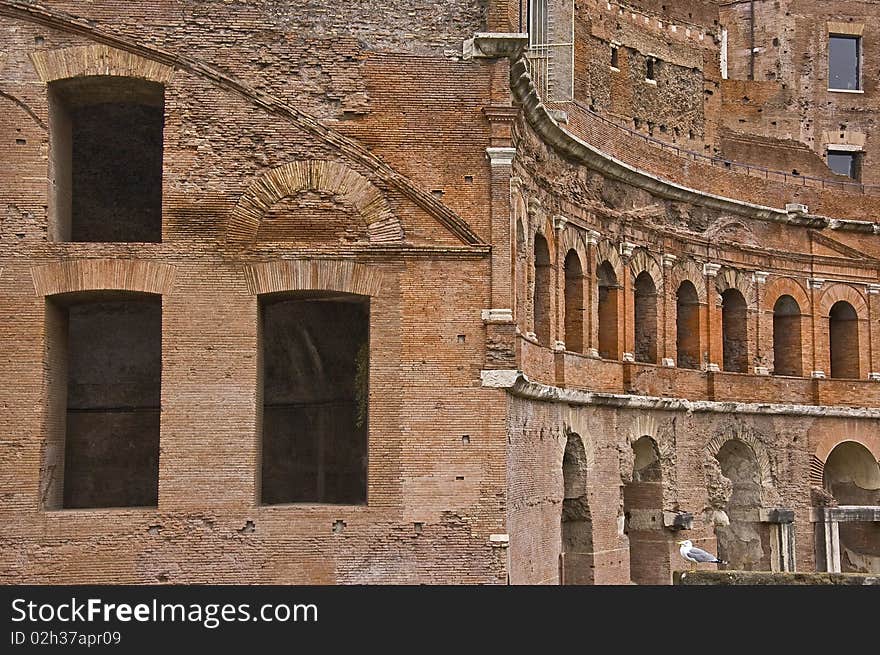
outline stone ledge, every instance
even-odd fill
[[[700,585],[718,586],[749,585],[853,585],[859,586],[870,585],[880,585],[880,575],[875,574],[808,572],[732,571],[673,571],[673,584],[693,586]]]
[[[607,406],[637,410],[681,411],[695,413],[749,414],[762,415],[785,415],[866,419],[880,419],[880,408],[861,408],[840,406],[760,403],[729,401],[689,400],[684,398],[648,396],[585,391],[558,387],[530,381],[521,370],[482,370],[481,377],[483,387],[504,388],[512,395],[530,400],[585,406]]]

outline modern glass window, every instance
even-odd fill
[[[827,155],[827,163],[830,169],[836,173],[841,175],[845,175],[855,180],[860,179],[859,160],[860,152],[846,151],[837,151],[829,149]]]
[[[861,39],[857,36],[829,35],[829,67],[828,88],[836,90],[860,90],[860,55]]]

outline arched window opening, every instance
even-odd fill
[[[581,585],[593,583],[594,560],[592,533],[592,522],[588,500],[587,481],[587,460],[583,444],[579,435],[570,432],[567,438],[562,464],[563,482],[563,498],[561,518],[561,564],[560,568],[562,584]]]
[[[700,369],[700,350],[699,345],[700,341],[699,298],[695,287],[690,281],[686,280],[679,285],[676,296],[676,334],[677,366],[681,368]]]
[[[858,442],[844,441],[833,449],[826,460],[823,473],[823,485],[839,506],[880,506],[880,466],[871,451]],[[863,521],[841,521],[838,525],[840,568],[841,572],[880,573],[880,523]]]
[[[634,297],[635,361],[656,364],[658,347],[657,330],[658,321],[657,304],[658,293],[653,278],[644,270],[636,278],[634,285]]]
[[[797,302],[791,295],[783,295],[775,303],[773,313],[774,374],[785,376],[803,376],[802,359],[801,311]]]
[[[159,242],[162,238],[162,193],[164,102],[164,86],[158,83],[129,77],[94,76],[63,79],[49,83],[50,158],[52,239],[58,241],[95,242]]]
[[[573,250],[569,250],[565,260],[565,303],[564,307],[565,319],[565,330],[564,341],[568,350],[576,352],[583,352],[584,285],[583,269],[578,254]]]
[[[59,410],[58,429],[54,420],[48,439],[47,457],[63,457],[63,462],[49,461],[46,468],[55,472],[47,483],[45,504],[49,509],[158,506],[160,411],[162,356],[162,301],[160,295],[114,291],[64,294],[49,298],[45,304],[50,372],[50,405]]]
[[[831,378],[860,378],[858,315],[852,305],[845,301],[838,301],[832,306],[829,316],[830,372]]]
[[[759,522],[759,513],[762,503],[762,490],[760,472],[755,454],[751,447],[737,439],[730,439],[721,448],[716,456],[722,474],[729,482],[725,505],[721,509],[727,514],[729,525],[716,524],[715,530],[718,544],[718,557],[727,562],[726,568],[737,570],[771,570],[768,526]]]
[[[619,359],[618,336],[618,302],[620,290],[617,277],[610,262],[606,261],[597,268],[598,300],[598,348],[600,357],[607,359]]]
[[[723,352],[723,367],[724,371],[744,373],[748,371],[747,324],[747,308],[745,300],[741,292],[733,288],[729,288],[722,293],[722,330]]]
[[[550,326],[551,310],[550,298],[551,290],[551,271],[549,247],[545,238],[541,234],[536,234],[534,240],[534,293],[533,300],[534,322],[534,331],[539,342],[544,345],[550,346],[551,330]]]
[[[260,296],[262,421],[260,495],[261,504],[303,503],[364,504],[367,500],[367,466],[369,375],[369,297],[351,294],[313,292],[289,294],[265,294]]]
[[[625,523],[625,529],[629,542],[631,581],[636,584],[671,584],[670,533],[663,526],[663,480],[661,463],[657,446],[652,437],[644,436],[633,443],[633,464],[632,477],[624,486],[623,492]]]

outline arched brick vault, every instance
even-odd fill
[[[306,190],[329,193],[337,196],[355,208],[367,225],[370,242],[376,243],[397,242],[403,240],[403,229],[380,190],[359,173],[339,162],[323,160],[298,160],[270,170],[255,180],[241,197],[227,222],[226,239],[228,243],[244,247],[254,242],[261,222],[273,205],[285,198]]]
[[[170,293],[173,287],[176,270],[175,266],[140,260],[106,259],[83,259],[60,262],[32,268],[31,272],[36,296],[48,296],[57,294],[85,291],[112,290],[130,291],[166,295]]]
[[[255,295],[288,291],[329,290],[376,297],[380,294],[383,282],[383,275],[377,268],[347,260],[287,260],[248,265],[244,267],[245,280],[250,293]]]
[[[763,309],[772,313],[778,299],[784,295],[789,295],[794,298],[800,308],[801,314],[811,314],[811,304],[806,290],[800,281],[793,278],[772,276],[767,283],[765,287],[763,301]]]
[[[658,294],[662,293],[663,283],[663,276],[661,267],[645,248],[636,248],[630,262],[631,276],[634,281],[642,271],[646,272],[651,276]]]
[[[691,282],[694,286],[700,303],[706,303],[706,286],[702,272],[696,263],[691,258],[677,261],[673,267],[670,276],[672,287],[669,291],[673,293],[677,292],[681,284],[686,280]]]
[[[730,425],[723,428],[707,442],[705,450],[707,468],[711,468],[711,460],[717,461],[717,457],[723,446],[729,441],[735,439],[747,445],[755,456],[757,466],[761,481],[762,491],[762,501],[765,505],[771,502],[775,502],[775,491],[771,461],[768,450],[760,440],[749,430],[743,429],[742,425],[737,424],[731,435]]]
[[[818,302],[819,306],[820,316],[827,317],[834,304],[839,301],[846,301],[853,307],[860,320],[866,319],[868,315],[867,304],[864,295],[852,286],[841,283],[834,283],[824,290]]]
[[[597,252],[596,267],[601,266],[605,261],[609,262],[613,269],[617,278],[619,284],[623,284],[623,262],[614,245],[610,240],[604,239],[597,244]]]
[[[640,414],[621,431],[626,437],[626,441],[620,449],[620,472],[621,482],[625,484],[631,481],[635,455],[632,447],[641,437],[649,437],[655,444],[661,465],[663,492],[663,509],[673,510],[678,508],[677,493],[677,482],[675,464],[675,444],[674,431],[667,425],[661,425],[652,415]]]
[[[870,451],[874,458],[880,463],[880,433],[878,433],[876,425],[865,425],[855,422],[850,422],[845,429],[826,433],[821,437],[811,458],[810,473],[810,482],[812,486],[822,487],[824,483],[824,467],[828,457],[835,447],[843,443],[850,441],[858,443]]]
[[[755,284],[750,274],[725,266],[720,269],[716,277],[715,286],[719,295],[725,291],[732,288],[738,289],[742,294],[749,309],[756,307],[757,299]]]
[[[121,50],[102,44],[95,44],[86,46],[78,46],[49,51],[33,51],[30,56],[39,77],[44,83],[67,78],[89,76],[118,76],[139,78],[165,84],[171,80],[174,72],[173,67]]]

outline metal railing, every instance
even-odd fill
[[[663,140],[642,133],[601,115],[592,110],[580,101],[573,99],[571,103],[595,120],[627,133],[663,150],[673,152],[676,156],[711,165],[728,170],[741,171],[753,176],[780,181],[787,184],[796,184],[824,189],[834,189],[869,195],[880,195],[880,185],[838,180],[833,180],[771,169],[751,164],[742,163],[719,157],[710,156],[683,148]]]

